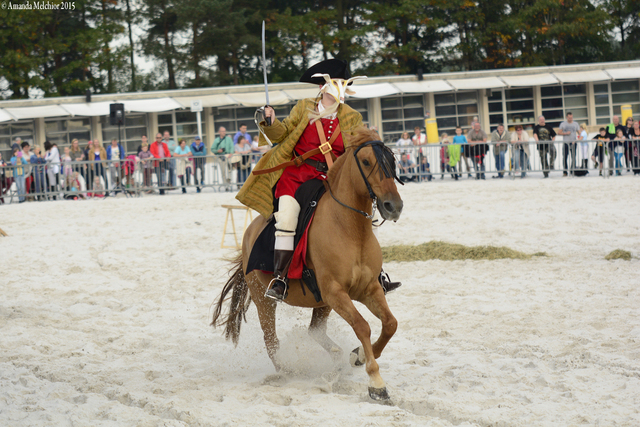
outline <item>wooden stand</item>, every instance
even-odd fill
[[[0,230],[0,236],[3,236],[8,237],[8,234],[1,229]]]
[[[227,209],[225,220],[223,233],[221,245],[221,248],[230,248],[241,249],[242,239],[238,240],[238,236],[233,215],[233,210],[242,210],[246,211],[245,216],[244,222],[244,226],[242,230],[241,237],[248,224],[249,220],[253,221],[252,211],[248,207],[239,205],[222,205],[222,207]],[[225,240],[226,234],[232,234],[235,240],[235,246],[225,246]],[[231,218],[232,232],[227,233],[227,229],[228,223],[229,218]]]

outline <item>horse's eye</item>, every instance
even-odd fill
[[[371,166],[370,165],[370,162],[366,159],[363,160],[363,165],[367,167]]]

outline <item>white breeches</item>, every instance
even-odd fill
[[[278,198],[279,204],[278,211],[274,213],[276,221],[276,230],[275,234],[276,238],[275,245],[276,250],[294,250],[294,237],[300,211],[300,207],[298,203],[292,196],[285,195]]]

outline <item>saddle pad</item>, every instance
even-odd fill
[[[302,184],[295,193],[295,198],[298,202],[301,208],[296,229],[296,234],[294,240],[295,249],[288,274],[289,279],[298,279],[302,278],[302,272],[306,255],[306,246],[307,242],[306,235],[318,201],[326,191],[322,180],[316,179],[312,179]],[[254,270],[260,270],[271,274],[274,270],[275,220],[274,216],[271,216],[267,225],[263,230],[253,245],[245,273],[247,274]]]

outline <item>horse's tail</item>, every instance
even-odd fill
[[[235,346],[238,344],[242,321],[247,319],[245,315],[251,303],[251,299],[243,270],[243,262],[241,252],[232,263],[230,270],[233,272],[223,288],[222,292],[214,304],[215,307],[211,326],[225,326],[225,339],[231,339]],[[222,313],[222,306],[227,299],[227,295],[232,291],[232,294],[229,309],[226,320],[220,318]]]

